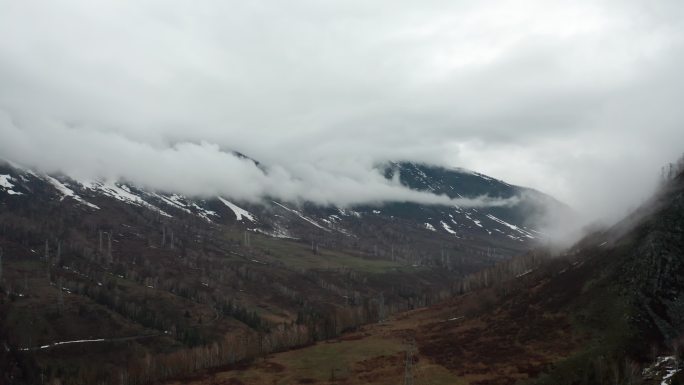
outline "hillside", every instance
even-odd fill
[[[261,201],[257,204],[246,202],[232,202],[225,197],[215,196],[198,199],[172,192],[150,191],[123,181],[106,181],[76,180],[64,175],[44,175],[9,163],[0,167],[0,174],[4,177],[0,190],[7,202],[14,205],[30,201],[37,193],[39,199],[56,198],[92,211],[99,207],[90,200],[115,199],[122,203],[151,210],[166,218],[183,217],[199,217],[210,223],[233,225],[276,238],[295,239],[336,248],[353,248],[363,253],[390,258],[411,259],[415,264],[435,254],[485,254],[491,260],[517,255],[544,238],[545,219],[552,214],[567,217],[573,215],[568,207],[548,196],[533,190],[508,184],[481,174],[462,169],[447,169],[440,167],[402,162],[378,166],[378,171],[388,179],[396,178],[401,184],[413,190],[429,192],[454,198],[490,198],[513,199],[510,205],[478,208],[419,204],[407,202],[381,202],[376,204],[348,207],[321,206],[307,202],[284,202],[273,199]]]
[[[440,302],[462,289],[457,279],[533,247],[538,239],[529,224],[504,220],[488,212],[460,208],[406,205],[348,208],[323,207],[274,201],[260,205],[231,202],[224,197],[194,199],[173,193],[153,192],[118,181],[78,181],[63,175],[46,175],[8,163],[0,168],[0,247],[2,251],[0,285],[0,322],[2,329],[4,379],[13,378],[13,383],[35,383],[55,378],[70,383],[146,383],[253,358],[334,337],[368,323],[374,323],[396,313]],[[469,171],[452,172],[493,187],[489,190],[478,187],[474,195],[500,195],[503,185],[514,195],[519,189]],[[425,224],[449,221],[450,225],[429,229]],[[430,181],[434,187],[440,179],[435,174]],[[441,186],[454,182],[443,178]]]
[[[555,256],[538,251],[502,263],[466,278],[461,285],[461,295],[430,307],[395,315],[388,321],[365,326],[353,333],[306,348],[268,356],[248,366],[241,366],[196,378],[194,384],[288,384],[292,383],[341,384],[400,384],[407,376],[406,351],[412,351],[410,378],[417,384],[666,384],[683,383],[683,374],[678,370],[684,326],[683,298],[684,288],[684,173],[665,183],[657,195],[629,216],[611,228],[590,234],[562,255]]]

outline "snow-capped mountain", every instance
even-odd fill
[[[184,219],[191,218],[217,224],[237,226],[274,237],[298,239],[316,244],[358,249],[363,253],[392,258],[408,258],[419,263],[435,255],[445,258],[462,253],[478,255],[492,259],[509,256],[527,249],[544,236],[537,220],[548,210],[567,210],[564,205],[537,191],[512,185],[485,175],[463,169],[451,169],[405,162],[388,164],[378,169],[389,179],[394,178],[410,189],[446,195],[452,198],[474,198],[484,196],[503,199],[514,198],[516,202],[509,206],[479,208],[394,202],[345,208],[339,207],[322,207],[309,203],[300,204],[270,200],[258,204],[232,201],[228,197],[218,196],[207,199],[188,197],[172,192],[151,191],[119,181],[78,181],[63,175],[47,175],[11,164],[0,165],[0,201],[5,205],[26,205],[36,198],[51,199],[96,215],[102,207],[120,204],[126,204],[162,217]]]

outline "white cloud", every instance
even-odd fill
[[[684,4],[677,1],[581,1],[565,3],[542,1],[449,2],[441,1],[261,1],[257,2],[111,1],[97,2],[74,0],[41,4],[0,0],[0,155],[47,169],[88,176],[118,176],[159,188],[181,187],[187,192],[227,195],[237,199],[252,199],[274,191],[283,196],[341,203],[394,199],[428,199],[387,184],[372,169],[379,160],[411,159],[463,166],[555,194],[584,212],[613,217],[648,193],[660,165],[678,156],[684,147],[681,76]],[[241,151],[271,166],[268,174],[217,149]]]

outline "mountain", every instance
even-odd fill
[[[393,315],[383,322],[365,325],[340,337],[299,349],[267,356],[259,361],[181,381],[192,384],[226,383],[250,385],[263,383],[370,384],[412,383],[494,385],[533,384],[661,384],[683,384],[684,302],[684,172],[679,172],[667,180],[655,196],[614,226],[593,232],[559,255],[539,248],[460,279],[455,297],[428,307]]]
[[[409,259],[419,264],[431,254],[459,253],[486,254],[487,259],[496,260],[518,254],[545,237],[541,230],[546,224],[542,221],[552,213],[560,212],[562,216],[572,216],[570,209],[552,198],[534,190],[511,185],[484,175],[462,169],[451,169],[414,163],[402,162],[383,165],[377,169],[389,179],[397,178],[401,184],[413,190],[429,192],[454,198],[490,198],[513,199],[512,205],[484,208],[418,204],[406,202],[390,202],[352,207],[325,207],[305,202],[285,202],[266,200],[257,204],[231,201],[225,197],[197,199],[172,192],[150,191],[123,181],[78,181],[63,175],[45,175],[10,165],[0,166],[1,181],[0,192],[9,204],[35,199],[35,192],[49,195],[67,204],[75,204],[89,210],[98,210],[97,202],[103,199],[114,200],[150,210],[168,218],[194,216],[212,223],[241,226],[248,230],[279,238],[299,239],[311,243],[355,248],[363,253]]]
[[[271,200],[257,204],[231,201],[225,197],[198,199],[170,192],[151,191],[122,181],[83,181],[63,175],[48,175],[8,163],[0,166],[0,335],[3,381],[34,384],[49,378],[74,383],[144,383],[253,358],[334,337],[363,325],[384,320],[390,315],[440,302],[461,290],[457,279],[532,248],[540,241],[539,230],[523,220],[527,209],[521,204],[487,210],[399,203],[343,208]],[[407,163],[384,164],[379,170],[416,190],[440,189],[456,183],[449,194],[476,197],[484,194],[499,197],[526,196],[527,190],[472,172]]]

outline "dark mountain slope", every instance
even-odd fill
[[[406,162],[389,164],[384,174],[389,178],[398,175],[401,183],[411,189],[447,195],[451,198],[474,198],[484,196],[504,199],[517,197],[521,202],[512,206],[494,207],[479,210],[482,212],[489,213],[509,222],[534,228],[539,225],[535,220],[546,215],[546,210],[554,210],[561,211],[567,215],[572,215],[571,209],[547,195],[533,189],[511,185],[503,181],[475,172],[460,168],[448,169],[440,167]]]
[[[608,230],[591,234],[564,255],[547,261],[528,263],[530,268],[513,280],[498,284],[482,284],[484,271],[473,278],[473,282],[489,288],[471,295],[490,304],[475,311],[460,325],[441,324],[438,328],[426,326],[420,329],[422,348],[427,355],[467,377],[474,374],[474,355],[488,360],[488,380],[471,382],[481,384],[513,384],[517,380],[541,375],[536,382],[552,384],[602,384],[606,383],[635,384],[642,380],[642,368],[653,364],[655,356],[678,355],[684,334],[684,217],[684,174],[666,183],[654,198],[627,218]],[[462,314],[469,300],[459,299],[444,310]],[[505,370],[512,365],[517,367],[517,375]],[[477,328],[466,333],[468,326],[480,323]]]
[[[391,314],[432,304],[453,295],[459,289],[454,280],[533,246],[536,238],[520,227],[481,218],[492,235],[472,222],[449,231],[425,227],[433,213],[450,210],[459,208],[418,206],[420,217],[383,214],[384,207],[346,209],[280,202],[257,205],[236,204],[222,197],[195,199],[168,192],[153,192],[119,181],[77,181],[63,175],[46,175],[8,164],[0,165],[0,248],[2,252],[0,284],[0,347],[5,347],[2,380],[17,383],[35,383],[40,378],[78,384],[105,383],[146,383],[308,344],[387,318]],[[476,218],[474,210],[463,210],[463,221]]]
[[[590,234],[563,255],[554,256],[539,250],[506,261],[460,280],[458,284],[459,297],[426,308],[396,315],[387,323],[366,326],[327,345],[321,344],[293,352],[271,356],[264,364],[252,366],[246,371],[230,371],[196,382],[205,385],[230,378],[248,385],[269,382],[275,377],[287,379],[290,383],[305,381],[332,385],[329,373],[339,371],[338,382],[349,384],[379,384],[400,383],[405,377],[405,352],[415,342],[412,376],[415,383],[492,385],[535,384],[680,384],[684,372],[678,371],[684,325],[682,300],[684,293],[684,175],[680,174],[665,184],[656,196],[627,218],[611,228]],[[335,355],[334,363],[322,363],[317,368],[303,368],[296,363],[322,352]],[[283,368],[275,375],[265,369],[272,365]],[[377,346],[384,348],[373,354]]]
[[[453,258],[477,259],[488,263],[524,252],[544,238],[542,232],[543,220],[551,211],[571,215],[570,210],[550,197],[532,190],[510,185],[483,175],[459,169],[450,169],[410,163],[396,163],[383,166],[388,179],[397,173],[402,184],[414,190],[428,191],[454,198],[475,198],[483,196],[513,200],[511,205],[502,207],[476,208],[436,205],[424,205],[399,202],[349,208],[322,207],[309,203],[267,201],[257,204],[230,201],[224,197],[197,199],[170,192],[149,191],[121,181],[77,181],[62,175],[48,176],[7,164],[0,166],[0,199],[12,205],[29,204],[36,196],[40,199],[46,197],[77,206],[82,210],[98,210],[97,200],[112,199],[142,209],[146,209],[168,218],[198,218],[214,224],[234,226],[278,238],[291,238],[322,247],[352,249],[367,255],[419,265],[439,263],[445,265]]]

